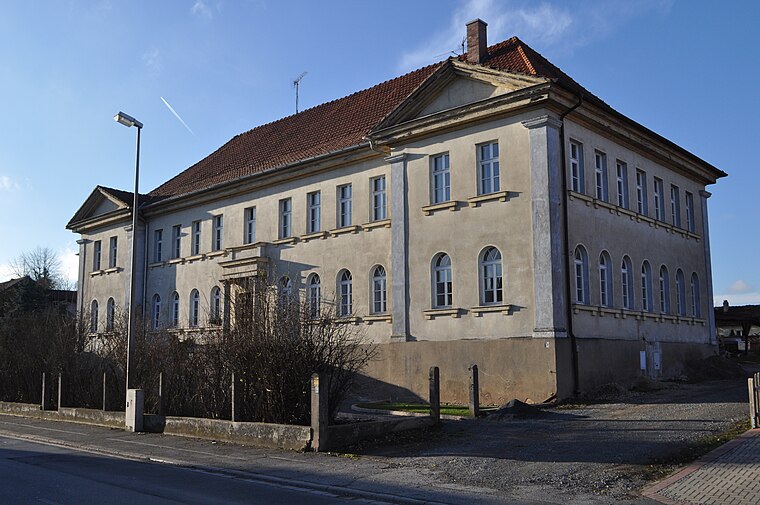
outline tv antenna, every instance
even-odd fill
[[[299,88],[301,80],[302,80],[307,73],[308,72],[304,71],[298,77],[293,80],[293,85],[295,89],[295,110],[297,114],[299,111]]]
[[[443,56],[448,56],[450,55],[459,56],[465,53],[466,40],[466,36],[462,40],[458,49],[461,48],[461,52],[457,52],[457,50],[452,50],[433,56],[433,58],[439,58]]]

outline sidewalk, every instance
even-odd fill
[[[688,504],[754,505],[760,503],[760,429],[754,429],[714,450],[696,462],[661,482],[645,490],[642,495],[667,505]]]

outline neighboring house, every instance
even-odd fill
[[[718,337],[723,348],[730,351],[747,351],[754,349],[760,332],[760,305],[729,306],[725,300],[723,306],[714,308]]]
[[[0,283],[0,318],[18,313],[38,311],[53,307],[57,309],[60,313],[72,316],[76,315],[76,303],[77,291],[46,289],[36,282],[30,276],[25,276]]]
[[[388,383],[425,397],[429,366],[440,366],[444,400],[467,400],[468,365],[479,365],[483,403],[498,403],[515,397],[539,401],[614,381],[627,381],[640,374],[641,350],[654,357],[658,374],[677,368],[683,359],[715,352],[706,187],[727,174],[611,108],[517,38],[486,47],[486,24],[478,19],[467,25],[468,52],[240,134],[210,155],[142,197],[138,234],[137,302],[158,326],[173,326],[187,332],[217,320],[227,325],[244,316],[249,280],[262,270],[277,276],[284,288],[299,292],[308,300],[335,301],[338,311],[379,345],[380,357],[366,371],[378,387]],[[99,332],[115,307],[125,307],[130,273],[130,193],[98,186],[67,226],[80,235],[79,310],[91,315]]]

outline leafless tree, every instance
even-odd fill
[[[12,260],[10,264],[13,274],[18,277],[28,276],[45,289],[68,289],[72,287],[70,282],[63,274],[61,260],[51,248],[38,246],[33,250],[21,253],[19,256]]]

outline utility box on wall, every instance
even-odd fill
[[[125,427],[126,431],[137,432],[143,432],[143,426],[144,396],[144,391],[140,389],[129,389],[127,392],[127,396],[125,416]]]

